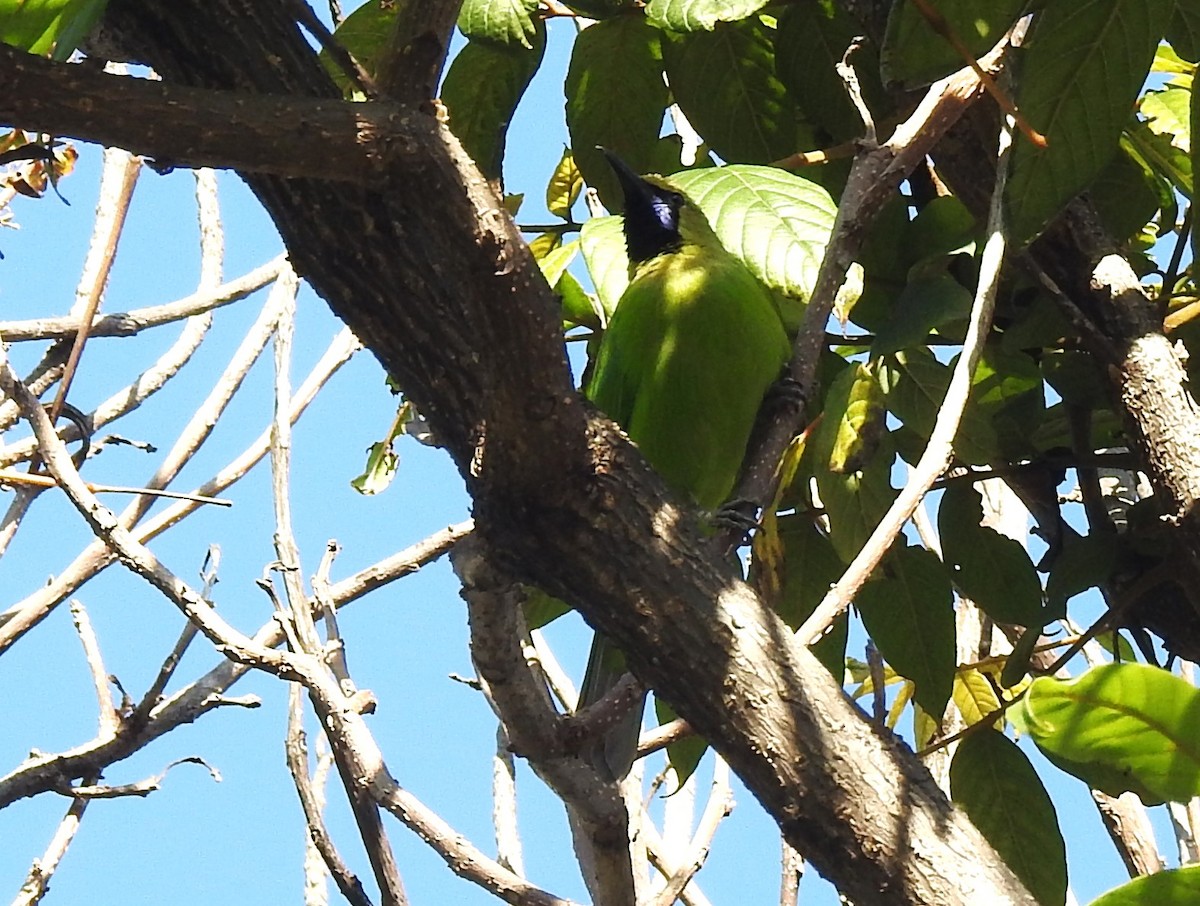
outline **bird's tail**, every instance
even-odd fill
[[[644,692],[639,702],[617,718],[616,723],[584,748],[581,754],[602,775],[615,782],[622,781],[628,774],[636,757],[645,699]],[[598,632],[594,637],[580,693],[578,710],[594,704],[602,699],[618,682],[627,671],[623,653]]]

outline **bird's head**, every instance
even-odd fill
[[[622,160],[610,151],[601,148],[620,184],[624,197],[624,231],[629,259],[635,264],[644,262],[664,253],[678,250],[683,244],[679,228],[682,211],[689,203],[685,196],[659,178],[639,176]]]

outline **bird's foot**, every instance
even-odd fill
[[[743,543],[753,531],[760,527],[758,516],[761,507],[757,502],[743,498],[734,498],[723,505],[712,517],[713,526],[720,531],[733,531],[739,533]]]
[[[807,402],[807,394],[803,384],[786,373],[769,386],[763,402],[777,411],[789,411],[798,415],[805,409]]]

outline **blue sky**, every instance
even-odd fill
[[[94,802],[52,886],[49,903],[129,904],[290,903],[300,900],[303,825],[283,759],[286,690],[274,680],[250,675],[232,690],[262,697],[259,710],[223,709],[161,740],[109,772],[108,783],[129,783],[157,773],[176,758],[199,754],[220,771],[220,784],[195,764],[176,767],[151,797]],[[464,608],[448,564],[442,561],[351,606],[341,620],[353,676],[381,702],[370,724],[396,778],[481,848],[491,851],[490,765],[496,723],[481,696],[448,675],[471,675]],[[306,577],[313,573],[327,538],[343,545],[333,576],[346,575],[469,515],[469,502],[447,456],[406,439],[400,444],[401,466],[393,486],[376,498],[363,498],[350,488],[369,444],[386,432],[395,409],[376,361],[363,352],[342,370],[297,427],[294,440],[294,519]],[[64,606],[0,660],[0,774],[12,769],[31,748],[52,752],[88,741],[96,729],[95,700],[69,615]],[[65,313],[70,307],[91,224],[99,171],[99,153],[85,147],[78,171],[61,185],[70,207],[52,197],[13,205],[21,230],[0,232],[0,315],[4,320]],[[270,604],[253,583],[272,558],[268,475],[265,463],[228,493],[233,509],[205,509],[152,545],[176,573],[194,582],[208,545],[219,544],[224,552],[215,600],[225,618],[251,632],[270,617]],[[186,170],[162,176],[143,172],[103,310],[110,313],[168,301],[193,292],[198,275],[192,176]],[[81,590],[111,672],[136,699],[149,683],[182,625],[178,612],[142,581],[115,566]],[[544,222],[543,189],[566,141],[561,92],[573,26],[558,20],[551,27],[546,59],[509,132],[507,190],[526,194],[522,220]],[[777,834],[750,795],[737,786],[737,807],[720,831],[700,884],[714,903],[770,903],[778,900]],[[219,373],[263,301],[261,294],[217,312],[213,335],[176,381],[113,429],[164,449]],[[91,536],[61,494],[42,496],[0,566],[1,607],[16,602],[64,567]],[[519,779],[520,815],[530,879],[559,895],[585,900],[560,804],[522,766]],[[1082,788],[1043,764],[1068,837],[1073,887],[1083,902],[1125,877]],[[179,328],[166,326],[132,340],[92,340],[70,399],[85,411],[128,382],[174,340]],[[184,490],[207,478],[270,423],[269,350],[215,434],[175,486]],[[0,811],[0,888],[15,892],[32,860],[41,854],[67,805],[64,799],[43,796]],[[228,279],[268,260],[282,249],[273,227],[237,177],[221,174]],[[412,833],[388,818],[387,825],[412,903],[494,903],[494,899],[459,880]],[[297,384],[340,326],[306,288],[300,298],[293,374]],[[158,459],[129,447],[112,447],[84,468],[90,480],[136,485],[152,474]],[[578,677],[589,634],[570,616],[548,630],[557,654]],[[331,828],[356,871],[369,875],[339,790],[330,786]],[[193,645],[172,688],[212,667],[219,657],[202,640]],[[802,884],[802,903],[836,903],[831,888],[810,872]],[[33,363],[40,349],[10,351],[21,370]]]

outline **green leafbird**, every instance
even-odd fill
[[[732,493],[761,402],[788,359],[790,347],[780,315],[769,294],[742,262],[722,246],[700,209],[666,179],[639,176],[619,159],[605,152],[624,192],[624,232],[630,263],[630,281],[601,340],[586,394],[603,412],[620,424],[668,485],[706,510],[716,510]],[[627,774],[635,757],[642,708],[633,708],[587,755],[599,771],[617,781]],[[594,640],[580,694],[580,708],[599,701],[625,671],[623,655],[598,633]]]

